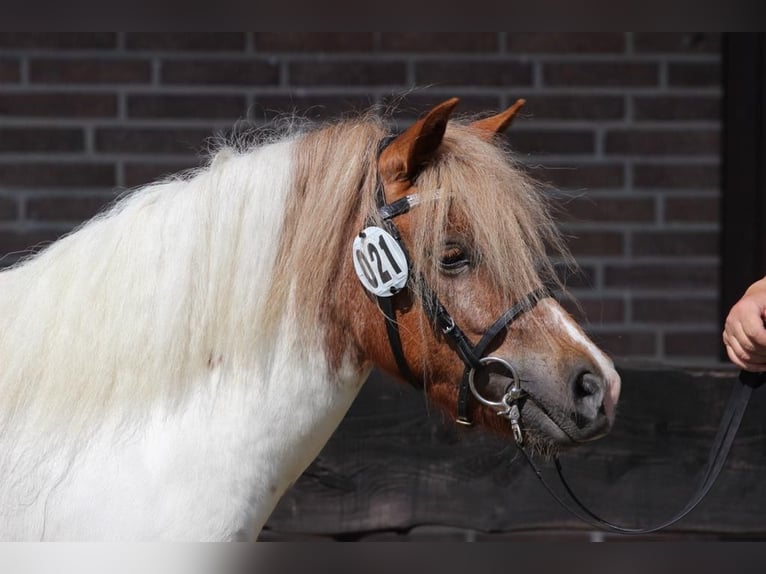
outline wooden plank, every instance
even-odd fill
[[[403,532],[426,525],[469,529],[482,532],[585,531],[593,529],[569,515],[553,501],[512,445],[477,429],[466,429],[427,409],[422,395],[376,373],[368,382],[342,424],[317,459],[282,500],[268,522],[264,535],[283,539],[306,534],[347,537],[372,532]],[[732,370],[694,371],[647,369],[621,369],[623,389],[617,424],[609,437],[579,448],[561,457],[569,479],[580,496],[607,519],[631,526],[656,524],[681,508],[692,495],[737,372]],[[707,500],[692,514],[668,532],[690,532],[766,538],[766,391],[755,392],[727,464]]]

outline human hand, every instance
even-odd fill
[[[753,372],[766,372],[766,277],[752,284],[741,298],[731,309],[727,317],[722,337],[730,360],[742,369]]]

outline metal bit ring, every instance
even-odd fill
[[[520,379],[515,370],[509,362],[497,357],[489,356],[479,359],[479,364],[484,365],[494,363],[498,363],[503,366],[510,376],[511,384],[507,387],[503,397],[498,401],[494,401],[487,399],[480,394],[477,390],[474,383],[475,369],[471,368],[468,375],[468,382],[470,390],[476,399],[481,403],[487,406],[499,408],[505,410],[509,406],[506,401],[506,397],[509,393],[518,394],[515,398],[520,398],[522,392],[520,384]]]

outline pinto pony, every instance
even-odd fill
[[[248,149],[222,148],[203,169],[139,189],[73,233],[0,275],[0,540],[162,539],[219,540],[255,537],[284,492],[315,457],[339,423],[374,366],[422,387],[432,403],[512,438],[512,424],[484,402],[517,407],[515,425],[527,444],[542,450],[575,444],[606,434],[612,423],[620,382],[611,362],[550,296],[528,297],[556,278],[549,254],[562,247],[540,191],[514,164],[495,136],[509,125],[518,107],[472,123],[449,120],[456,98],[434,107],[402,134],[389,139],[383,121],[371,115],[281,137]],[[470,382],[481,394],[460,397],[466,362],[459,345],[472,350],[496,319],[523,300],[511,321],[501,322],[480,355],[513,367],[490,370]],[[384,262],[390,273],[351,249],[363,229],[380,229],[397,257]],[[462,343],[435,325],[434,300],[463,335]],[[380,297],[370,285],[388,274],[403,282]],[[523,386],[524,402],[507,401],[509,383]]]

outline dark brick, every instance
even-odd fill
[[[580,323],[588,323],[592,325],[601,325],[607,323],[622,323],[625,319],[625,304],[622,299],[597,297],[592,299],[586,298],[580,298],[576,301],[568,300],[560,301],[566,310]]]
[[[595,135],[588,131],[517,131],[509,131],[507,136],[513,150],[519,153],[542,154],[592,154],[595,150]]]
[[[30,81],[34,83],[67,84],[73,84],[148,83],[151,78],[151,69],[150,62],[146,60],[100,59],[35,59],[30,62]]]
[[[126,36],[125,43],[127,48],[131,50],[170,51],[242,51],[246,45],[245,33],[239,32],[183,32],[179,33],[157,32],[148,32],[136,33],[128,32]]]
[[[474,61],[445,61],[431,61],[421,62],[416,65],[416,83],[421,84],[433,84],[439,86],[463,85],[468,86],[510,86],[514,87],[532,84],[532,69],[530,64],[519,62]]]
[[[135,187],[148,184],[165,178],[170,175],[177,174],[185,170],[195,167],[199,162],[191,159],[187,162],[168,162],[156,163],[134,162],[126,162],[124,169],[124,185],[127,187]]]
[[[20,81],[20,66],[18,60],[7,58],[2,58],[0,61],[0,83],[12,83]]]
[[[718,156],[720,151],[719,131],[710,130],[614,130],[606,133],[605,146],[607,154],[634,155],[659,155],[663,156],[678,155],[705,155]]]
[[[640,298],[633,301],[632,306],[632,316],[634,321],[646,323],[698,323],[713,322],[717,320],[717,300],[712,298],[685,298]]]
[[[623,33],[614,32],[606,33],[586,33],[539,32],[535,33],[508,33],[506,47],[508,51],[516,53],[550,53],[559,54],[582,53],[620,53],[625,51],[625,37]]]
[[[706,357],[712,360],[716,360],[723,346],[720,333],[716,331],[704,332],[684,332],[666,333],[664,337],[665,354],[671,356]]]
[[[706,256],[714,256],[718,254],[719,236],[717,232],[664,231],[651,231],[647,232],[636,232],[633,237],[633,254],[639,256],[691,257]]]
[[[0,37],[0,48],[49,49],[111,49],[116,47],[117,41],[117,33],[63,32],[1,32]]]
[[[291,63],[289,69],[289,80],[291,85],[332,85],[341,86],[400,85],[406,83],[406,65],[401,62],[373,62],[351,61],[302,61]]]
[[[565,233],[567,244],[572,253],[575,257],[592,256],[618,256],[624,253],[622,233],[605,231],[572,231]]]
[[[194,60],[167,60],[162,62],[161,75],[162,82],[169,84],[229,85],[250,86],[275,85],[279,82],[279,71],[277,65],[258,60],[237,61],[209,60],[200,61]]]
[[[624,98],[619,96],[576,95],[558,96],[535,96],[529,98],[521,113],[531,115],[533,119],[582,120],[623,119],[625,112]]]
[[[66,187],[106,187],[110,188],[115,185],[115,168],[112,164],[78,163],[24,162],[26,163],[0,164],[0,188],[7,187],[28,187],[32,188],[49,187],[55,188]]]
[[[2,261],[0,265],[4,265],[10,258],[10,262],[17,260],[21,256],[38,252],[58,239],[67,231],[60,230],[56,231],[51,230],[47,231],[22,232],[4,231],[0,231],[0,257],[2,257]],[[8,257],[5,255],[13,255]]]
[[[718,222],[720,218],[720,203],[718,198],[707,198],[696,197],[692,198],[665,198],[665,220],[669,222],[705,222],[707,223]]]
[[[635,164],[633,168],[634,176],[634,186],[639,189],[644,188],[652,189],[659,188],[682,189],[718,189],[720,184],[720,170],[718,166],[706,164],[701,165],[687,164]]]
[[[570,222],[626,223],[650,222],[655,220],[654,200],[650,199],[577,197],[570,200],[561,201],[557,206],[561,214],[558,219]]]
[[[73,152],[84,151],[84,134],[82,130],[78,129],[23,128],[12,128],[0,128],[0,152]]]
[[[634,119],[639,120],[659,120],[682,121],[702,120],[717,121],[721,119],[721,99],[717,96],[694,96],[684,95],[682,96],[639,96],[634,98]]]
[[[334,32],[254,32],[254,43],[256,52],[365,52],[374,50],[374,36],[372,32],[356,33]]]
[[[449,92],[449,94],[436,95],[431,92],[417,93],[412,93],[401,96],[391,96],[383,98],[383,104],[385,108],[395,110],[397,119],[406,119],[411,120],[419,117],[429,109],[453,97],[459,97],[460,102],[455,113],[456,117],[462,114],[473,115],[481,114],[486,115],[490,112],[500,112],[500,96],[488,96],[468,94],[461,94],[459,90]]]
[[[657,85],[659,76],[657,64],[649,63],[617,61],[618,62],[549,62],[544,64],[543,69],[544,84],[554,86],[629,86],[636,87]]]
[[[194,155],[203,147],[203,142],[212,135],[212,131],[203,129],[159,128],[101,128],[96,131],[96,150],[100,152],[115,153],[189,154]]]
[[[246,102],[244,96],[234,95],[177,95],[165,94],[159,95],[147,94],[128,95],[128,116],[136,118],[169,118],[202,119],[234,119],[245,116],[246,111]]]
[[[112,94],[91,94],[67,92],[63,93],[47,93],[12,93],[0,94],[0,116],[31,117],[56,117],[77,118],[100,117],[114,117],[117,112],[117,103],[116,96]]]
[[[633,289],[657,289],[668,290],[677,289],[704,290],[717,289],[718,277],[718,267],[714,264],[689,264],[673,261],[666,264],[606,264],[604,271],[604,282],[606,287],[625,287]]]
[[[543,166],[537,165],[532,166],[528,169],[534,177],[559,189],[580,189],[621,188],[624,184],[624,170],[622,165],[616,164],[597,164],[563,165],[556,166],[547,164]],[[513,143],[513,132],[508,136]]]
[[[381,36],[381,49],[385,51],[400,52],[494,52],[499,48],[497,33],[489,32],[471,32],[467,33],[455,32],[384,32]]]
[[[594,287],[596,280],[596,271],[594,267],[586,264],[580,265],[576,268],[571,268],[563,264],[559,264],[555,266],[557,274],[563,285],[570,289],[586,288],[589,289]]]
[[[295,113],[301,116],[316,120],[325,120],[329,118],[364,112],[374,104],[371,98],[366,96],[354,96],[342,94],[332,95],[308,95],[304,96],[289,94],[282,95],[267,95],[257,96],[254,108],[255,117],[263,119],[269,119],[282,116],[286,113]]]
[[[721,44],[720,33],[703,33],[699,32],[689,33],[634,33],[634,47],[637,52],[688,53],[712,53],[716,54],[720,52]]]
[[[668,66],[668,81],[670,86],[677,87],[717,87],[721,85],[721,67],[719,63],[682,62],[684,63],[670,63]]]
[[[589,334],[595,344],[611,356],[622,357],[626,357],[651,356],[655,355],[657,348],[657,338],[655,334],[650,332],[617,332],[613,333],[591,332]]]
[[[5,197],[0,197],[0,221],[6,221],[15,220],[17,216],[18,212],[17,202],[13,199]]]
[[[77,197],[48,197],[32,198],[27,201],[26,215],[30,220],[57,222],[81,222],[91,218],[101,211],[115,199],[113,195],[100,195],[99,196]]]

